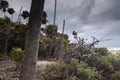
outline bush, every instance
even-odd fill
[[[120,80],[120,71],[114,71],[116,72],[112,74],[112,80]]]
[[[77,80],[77,77],[75,76],[71,77],[70,76],[69,80]]]
[[[0,51],[0,57],[3,57],[3,55]]]
[[[101,76],[98,72],[98,70],[97,72],[95,67],[89,67],[87,63],[81,61],[80,64],[77,60],[77,76],[79,79],[88,80],[100,79],[101,77]],[[74,61],[73,60],[73,62],[74,62]]]
[[[106,48],[95,48],[94,51],[99,54],[104,56],[109,54],[108,49]]]
[[[101,78],[101,76],[98,72],[97,70],[96,72],[96,68],[90,67],[89,67],[87,63],[82,62],[82,60],[79,64],[79,60],[75,59],[72,59],[70,63],[66,64],[67,63],[62,62],[58,64],[47,65],[46,68],[44,76],[45,80],[59,80],[57,79],[64,80],[82,80],[80,79],[85,80],[96,80]]]
[[[98,61],[100,70],[103,70],[107,71],[106,70],[111,72],[111,70],[112,72],[114,68],[113,68],[112,64],[109,60],[108,58],[98,58],[97,61]],[[103,68],[104,69],[102,69],[102,68]]]
[[[13,60],[17,62],[21,62],[23,58],[23,55],[24,51],[20,48],[14,48],[10,51],[12,52],[10,53]]]
[[[117,60],[120,61],[120,53],[118,53],[118,55],[116,57]]]
[[[0,51],[0,62],[2,60],[3,56],[3,55]]]
[[[60,79],[64,80],[66,78],[67,64],[66,64],[62,62],[60,64],[56,64],[48,65],[46,67],[45,74],[45,78],[44,76],[45,80],[56,80],[60,78]]]

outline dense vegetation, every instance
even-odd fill
[[[120,59],[119,61],[120,56],[119,55],[113,56],[111,53],[107,52],[105,54],[107,53],[107,55],[101,55],[101,52],[102,51],[106,51],[108,50],[104,48],[103,47],[101,51],[101,47],[96,49],[100,49],[100,52],[94,53],[96,54],[92,54],[88,57],[83,57],[79,62],[79,59],[74,58],[70,58],[70,61],[68,62],[65,61],[67,60],[63,60],[62,62],[50,65],[47,66],[46,71],[43,75],[40,76],[44,76],[45,80],[119,80],[120,78]]]
[[[43,80],[120,80],[120,55],[113,55],[109,52],[108,52],[107,48],[95,48],[95,46],[94,45],[101,41],[99,40],[97,40],[94,36],[93,39],[94,39],[92,43],[91,41],[91,44],[86,43],[84,38],[78,37],[77,32],[73,31],[73,33],[72,33],[77,43],[70,43],[69,41],[69,37],[67,34],[63,34],[58,32],[58,27],[57,25],[49,24],[47,26],[47,14],[44,10],[42,18],[42,24],[45,26],[41,28],[41,32],[39,42],[39,47],[38,58],[41,59],[47,59],[58,60],[58,63],[53,64],[51,65],[47,65],[44,74],[40,74],[41,77],[45,79]],[[17,64],[19,68],[24,55],[24,50],[26,33],[28,30],[28,21],[30,13],[27,11],[22,11],[21,18],[27,21],[24,23],[21,22],[21,20],[17,22],[14,22],[13,19],[13,15],[15,12],[13,8],[9,8],[9,4],[7,1],[3,0],[1,1],[3,1],[0,5],[0,11],[4,13],[3,17],[0,17],[0,61],[3,60],[4,60],[5,56],[6,56],[13,60],[17,63]],[[10,18],[6,15],[7,11],[12,17]]]

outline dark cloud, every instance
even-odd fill
[[[80,11],[79,18],[81,21],[85,21],[89,18],[88,17],[90,14],[95,4],[95,0],[85,0],[82,2],[82,6],[81,4],[79,9]]]
[[[63,19],[65,19],[66,20],[65,33],[69,34],[72,41],[74,41],[73,38],[72,34],[71,34],[73,30],[76,30],[79,34],[79,36],[87,38],[88,37],[93,35],[94,36],[98,37],[98,38],[102,37],[109,38],[115,38],[109,42],[102,42],[105,43],[100,45],[102,46],[109,47],[113,46],[120,47],[120,44],[118,40],[120,40],[119,36],[120,34],[120,0],[57,0],[57,13],[56,24],[58,25],[60,33],[62,30]],[[23,10],[29,10],[31,2],[31,0],[7,0],[10,1],[10,6],[15,8],[16,12],[16,15],[18,15],[20,7],[22,6],[24,7]],[[45,11],[47,12],[48,16],[49,25],[53,23],[54,5],[54,0],[46,0],[45,5]]]
[[[103,16],[101,17],[106,17],[110,19],[119,20],[120,20],[120,3],[119,1],[119,5],[115,4],[114,5],[111,9],[107,10],[101,14]]]
[[[107,20],[105,21],[110,20],[120,20],[120,14],[119,16],[120,12],[120,0],[103,0],[105,1],[101,1],[101,6],[98,2],[94,8],[96,8],[92,10],[95,10],[93,12],[95,13],[93,13],[91,18],[93,21],[97,21],[95,20],[99,21],[103,21]],[[99,1],[100,0],[98,0],[98,1]],[[97,2],[97,1],[96,0],[96,2]]]

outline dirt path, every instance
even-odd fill
[[[57,63],[54,61],[37,61],[37,66],[46,66],[47,65]]]
[[[44,71],[44,70],[46,66],[46,65],[55,64],[57,62],[53,61],[37,61],[37,71],[42,71],[40,70]]]

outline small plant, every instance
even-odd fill
[[[23,58],[24,52],[21,48],[14,48],[12,49],[10,55],[11,53],[11,57],[16,63],[16,69],[19,71],[21,67],[21,62]]]
[[[20,48],[13,48],[11,51],[11,56],[13,60],[17,62],[21,62],[23,58],[23,55],[24,51]]]
[[[0,51],[0,62],[2,60],[3,56],[3,55]]]
[[[75,76],[71,77],[70,76],[69,80],[77,80],[77,77]]]

